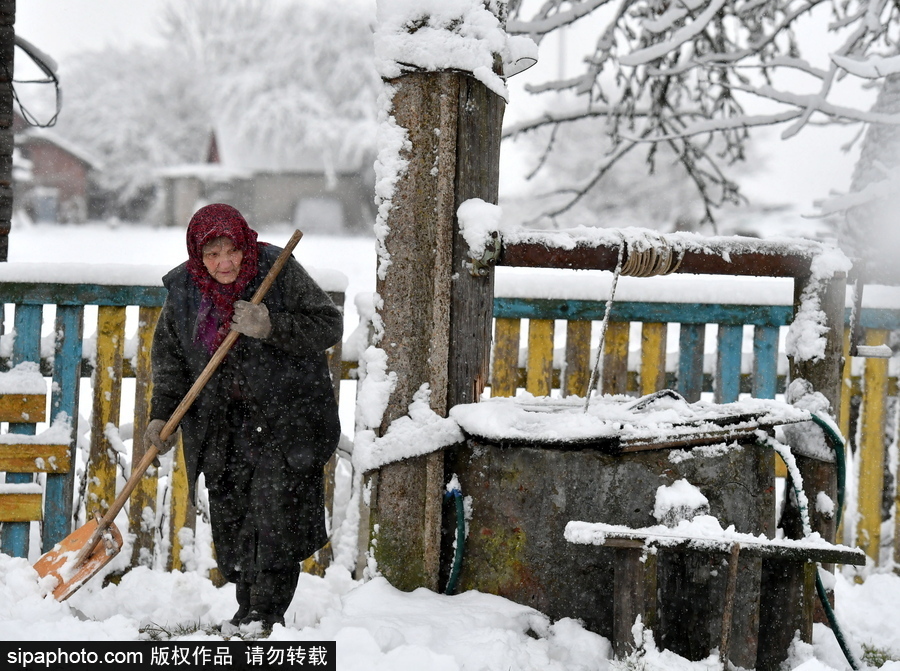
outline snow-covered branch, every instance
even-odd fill
[[[738,196],[734,182],[725,176],[726,166],[744,157],[751,127],[784,125],[783,137],[790,137],[812,123],[898,125],[900,114],[869,110],[866,101],[846,103],[838,99],[837,83],[847,75],[875,81],[900,74],[900,4],[883,0],[851,0],[837,5],[820,0],[685,0],[675,3],[660,3],[649,0],[621,0],[618,4],[596,0],[545,0],[525,16],[526,3],[515,3],[515,17],[509,21],[508,30],[542,38],[565,27],[567,36],[578,30],[578,41],[566,41],[563,50],[581,49],[581,65],[549,80],[525,82],[528,93],[543,95],[545,102],[532,118],[519,119],[505,130],[505,138],[546,130],[541,162],[550,165],[551,141],[560,146],[555,128],[595,119],[595,132],[607,134],[612,146],[595,157],[592,168],[584,170],[574,184],[555,184],[554,193],[584,193],[585,184],[594,188],[611,174],[610,159],[619,154],[617,144],[650,146],[647,163],[654,167],[655,147],[674,143],[671,149],[704,202],[707,215],[720,203]],[[818,63],[803,51],[794,31],[808,31],[811,24],[836,34],[838,47]],[[546,209],[547,217],[560,214],[559,203]],[[555,93],[564,104],[546,103]],[[585,33],[596,35],[593,42],[582,39]]]

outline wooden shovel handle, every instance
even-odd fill
[[[157,447],[151,444],[138,464],[134,466],[131,475],[122,490],[103,517],[99,520],[97,528],[75,560],[76,568],[87,559],[130,496],[146,470],[158,455]],[[160,439],[165,440],[173,434],[184,416],[230,350],[240,334],[236,331],[230,331],[186,394],[160,432]],[[259,305],[293,252],[303,235],[301,231],[296,230],[291,237],[251,299],[251,303]]]

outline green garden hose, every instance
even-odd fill
[[[845,444],[843,439],[837,431],[835,431],[831,423],[811,412],[813,421],[822,429],[835,454],[837,485],[837,507],[835,523],[837,528],[840,524],[844,502],[846,469],[845,456]],[[831,606],[817,566],[816,575],[816,591],[836,639],[847,661],[853,670],[857,671],[861,668],[859,663],[850,649],[846,638],[837,621],[836,616]],[[797,484],[792,482],[796,495],[797,489]],[[808,518],[808,510],[803,510],[806,514]],[[808,519],[805,524],[809,525]]]

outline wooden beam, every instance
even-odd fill
[[[788,254],[781,248],[762,241],[757,241],[764,251],[730,251],[726,254],[686,252],[677,273],[779,277],[801,277],[809,274],[812,255]],[[518,267],[614,270],[618,259],[618,246],[577,243],[572,248],[550,247],[540,243],[518,242],[503,244],[497,265]]]
[[[741,555],[757,557],[771,557],[802,562],[807,561],[856,565],[865,565],[866,557],[861,550],[817,543],[806,543],[798,541],[781,542],[773,539],[757,541],[741,539]],[[643,533],[636,530],[627,532],[604,531],[605,541],[597,544],[601,546],[628,549],[635,549],[655,547],[668,551],[718,553],[729,554],[735,542],[727,538],[717,539],[705,536],[695,538],[664,535],[655,536],[650,533]]]

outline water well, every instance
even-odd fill
[[[767,606],[761,587],[764,560],[758,551],[741,553],[731,571],[727,540],[707,546],[707,552],[652,547],[645,534],[633,543],[618,546],[567,541],[567,524],[598,523],[620,531],[664,529],[653,514],[658,489],[684,479],[707,498],[709,519],[747,545],[764,545],[776,535],[774,450],[759,443],[756,431],[772,432],[777,425],[809,420],[809,414],[779,402],[754,399],[734,404],[688,403],[673,392],[661,392],[639,400],[624,396],[595,399],[585,413],[584,399],[501,398],[455,407],[450,413],[466,433],[466,444],[446,453],[446,470],[457,475],[463,496],[470,497],[471,514],[457,589],[490,592],[533,607],[554,618],[580,618],[588,628],[612,640],[618,654],[628,652],[636,614],[653,632],[657,645],[693,660],[703,659],[725,642],[732,664],[757,669],[757,658],[784,660],[788,650],[769,650],[777,641],[768,642],[759,621]],[[453,513],[444,515],[444,543],[453,543]],[[451,567],[443,566],[445,581]]]

